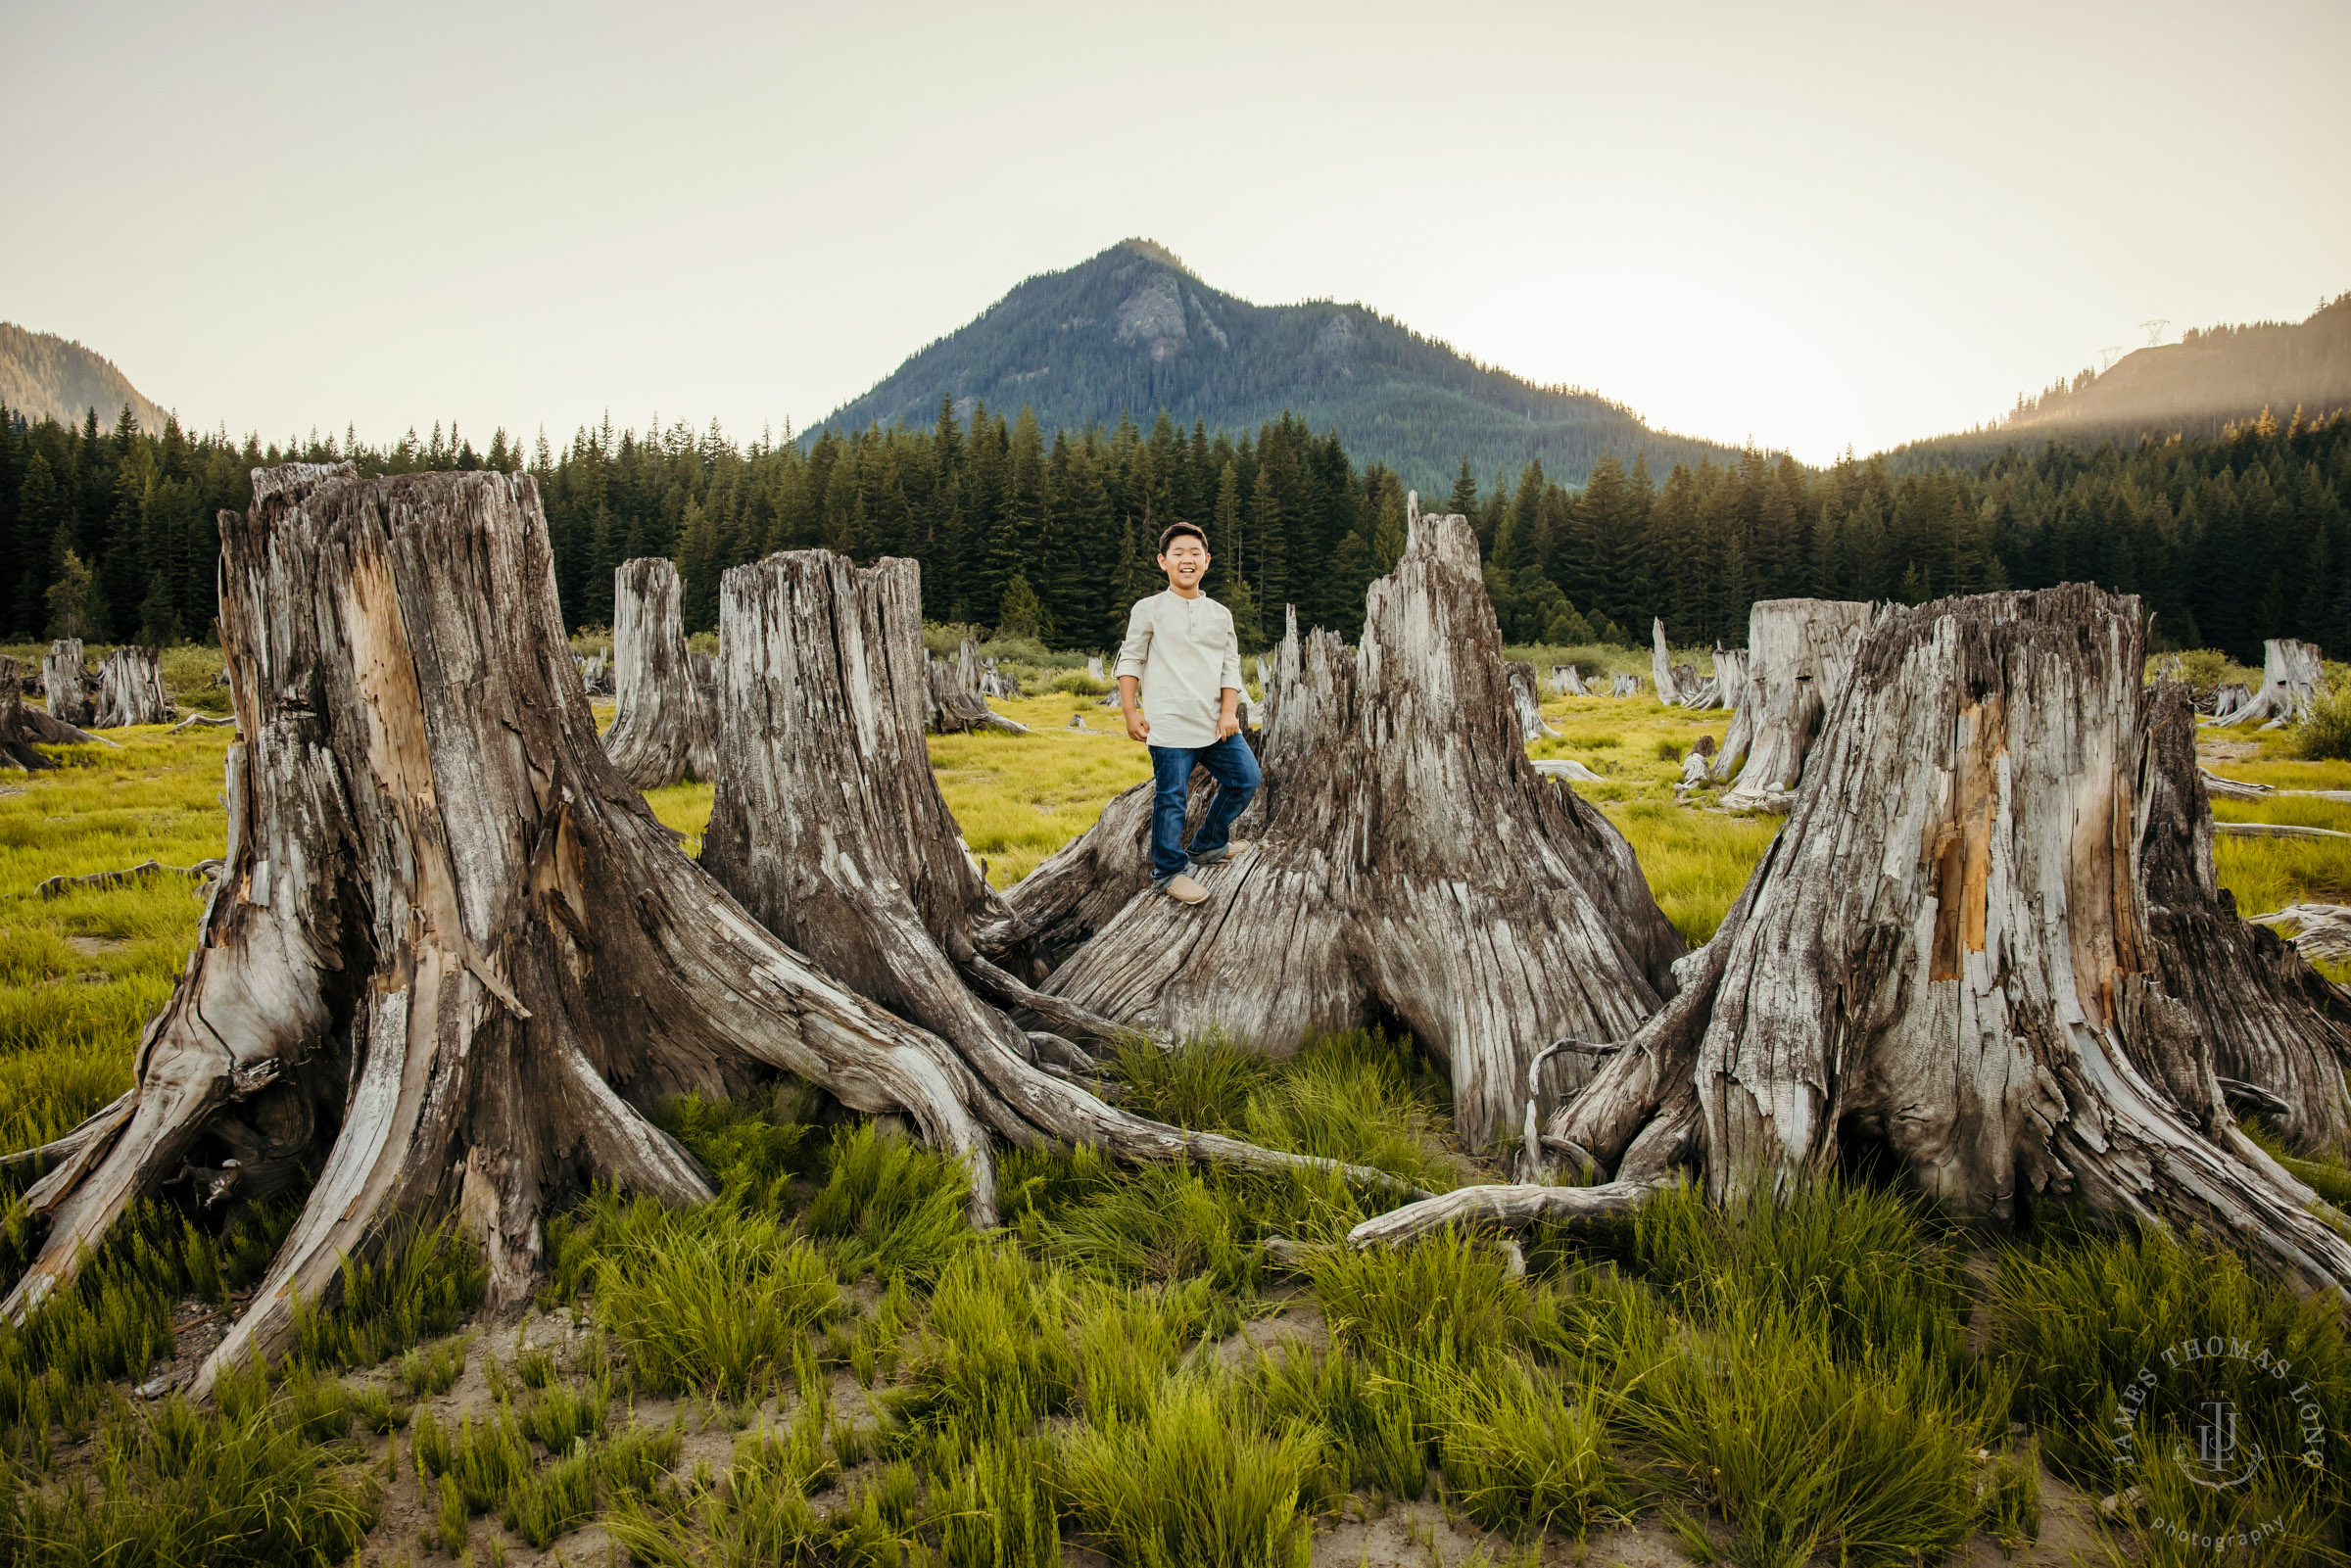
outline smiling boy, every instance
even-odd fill
[[[1176,523],[1161,533],[1157,561],[1170,587],[1134,604],[1117,666],[1117,684],[1128,736],[1148,744],[1156,780],[1151,837],[1151,873],[1154,885],[1183,904],[1197,905],[1208,897],[1208,889],[1187,872],[1227,858],[1234,850],[1228,832],[1259,787],[1260,772],[1252,749],[1239,733],[1240,658],[1230,611],[1203,594],[1199,585],[1210,563],[1205,533],[1193,524]],[[1195,768],[1206,768],[1220,787],[1187,852],[1181,840],[1189,784]]]

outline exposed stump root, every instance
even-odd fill
[[[1529,1127],[1529,1166],[1591,1166],[1617,1204],[1637,1201],[1640,1187],[1688,1172],[1719,1203],[1785,1186],[1848,1157],[1877,1158],[1955,1213],[1997,1227],[2066,1205],[2099,1219],[2203,1231],[2302,1289],[2338,1294],[2351,1282],[2351,1246],[2322,1217],[2323,1204],[2237,1129],[2217,1069],[2220,998],[2168,990],[2181,966],[2213,965],[2212,944],[2236,952],[2242,927],[2214,929],[2219,901],[2181,883],[2180,813],[2205,816],[2178,694],[2142,691],[2142,620],[2136,600],[2071,586],[1895,609],[1868,632],[1809,759],[1792,816],[1713,941],[1683,965],[1683,990],[1607,1060],[1591,1083]],[[2318,1079],[2335,1028],[2303,989],[2270,986],[2277,1026],[2295,1031]],[[2342,1091],[2338,1055],[2330,1082],[2265,1083],[2314,1125]],[[1358,1227],[1363,1242],[1392,1239],[1453,1216],[1422,1204]],[[1507,1192],[1491,1199],[1447,1194],[1454,1215],[1506,1220],[1518,1212]]]
[[[1421,515],[1413,507],[1404,558],[1371,588],[1359,650],[1320,631],[1301,640],[1292,621],[1267,689],[1269,718],[1256,738],[1266,784],[1235,830],[1236,854],[1193,874],[1211,890],[1206,904],[1187,908],[1149,889],[1146,853],[1151,786],[1142,784],[1114,800],[1099,823],[1008,893],[1021,932],[1068,958],[1041,988],[1098,1013],[1175,1035],[1218,1025],[1268,1050],[1285,1050],[1312,1032],[1399,1022],[1452,1070],[1459,1130],[1472,1148],[1515,1134],[1527,1069],[1556,1038],[1621,1039],[1657,1007],[1684,943],[1656,906],[1627,842],[1595,807],[1542,779],[1530,764],[1467,520]],[[1562,1088],[1589,1075],[1588,1060],[1561,1054],[1548,1068]]]
[[[481,472],[359,481],[349,466],[259,470],[250,513],[222,515],[222,629],[242,738],[226,752],[228,845],[186,974],[140,1040],[131,1092],[42,1153],[54,1161],[24,1198],[46,1230],[38,1256],[1,1307],[16,1321],[72,1277],[128,1204],[184,1181],[209,1204],[288,1185],[306,1163],[318,1171],[312,1192],[247,1309],[196,1378],[202,1395],[223,1367],[285,1348],[297,1300],[332,1300],[343,1256],[368,1253],[396,1217],[453,1213],[485,1250],[493,1307],[521,1300],[540,1259],[545,1210],[597,1178],[680,1204],[710,1196],[704,1172],[638,1109],[658,1095],[734,1093],[783,1069],[864,1113],[905,1113],[928,1141],[969,1156],[976,1211],[993,1213],[988,1133],[1080,1125],[1088,1097],[1023,1061],[975,1063],[963,1048],[857,994],[772,934],[694,862],[605,755],[562,635],[543,512],[529,477]],[[1139,1124],[1100,1106],[1101,1143],[1141,1148]],[[1169,1152],[1218,1156],[1228,1142],[1164,1130]]]

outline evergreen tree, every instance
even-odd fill
[[[1471,473],[1468,457],[1464,454],[1447,506],[1448,513],[1476,519],[1479,511],[1477,488]]]

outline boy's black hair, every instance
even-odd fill
[[[1209,546],[1204,529],[1192,523],[1179,521],[1169,525],[1160,535],[1157,554],[1165,555],[1171,543],[1176,538],[1188,535],[1199,539],[1205,551]]]

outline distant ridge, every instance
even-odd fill
[[[96,407],[101,428],[112,429],[121,408],[128,404],[143,432],[160,433],[167,417],[164,409],[139,392],[111,360],[72,340],[0,321],[0,403],[35,422],[50,416],[65,424],[81,425],[89,408]]]
[[[2004,430],[2036,432],[2082,426],[2109,429],[2133,426],[2165,434],[2211,436],[2227,423],[2247,421],[2267,406],[2282,423],[2298,405],[2310,416],[2351,405],[2351,293],[2327,303],[2301,323],[2267,322],[2188,331],[2178,344],[2149,347],[2125,356],[2099,374],[2088,371],[2020,404],[2002,423]]]
[[[1114,424],[1125,413],[1146,424],[1162,409],[1187,428],[1195,421],[1238,434],[1289,410],[1318,432],[1335,429],[1356,460],[1383,462],[1422,489],[1447,489],[1464,454],[1481,485],[1538,458],[1561,482],[1579,486],[1604,451],[1628,463],[1643,451],[1659,475],[1675,461],[1736,458],[1733,448],[1653,430],[1632,411],[1592,392],[1536,385],[1482,364],[1364,307],[1320,301],[1265,308],[1215,289],[1156,242],[1130,238],[1067,270],[1032,276],[956,332],[922,349],[863,396],[843,405],[808,432],[934,422],[943,395],[966,417],[979,401],[1009,415],[1029,405],[1046,430]]]

